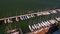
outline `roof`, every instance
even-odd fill
[[[60,34],[60,29],[56,31],[52,34]]]

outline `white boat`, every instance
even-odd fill
[[[40,29],[40,28],[39,24],[36,24],[37,28]]]
[[[37,24],[41,27],[40,28],[42,27],[40,23]]]
[[[31,17],[27,16],[28,19]]]
[[[60,21],[60,17],[59,17],[55,19],[58,21]]]
[[[45,22],[46,26],[50,26],[45,20],[44,24]]]
[[[13,34],[19,34],[18,30],[17,32],[10,33]]]
[[[32,13],[31,17],[35,17]]]
[[[19,20],[17,16],[16,19],[17,23]]]
[[[45,26],[46,28],[46,24],[43,22],[42,22]]]
[[[29,26],[30,31],[34,31],[30,25]]]
[[[38,29],[36,25],[34,23],[34,27],[37,29]]]
[[[42,25],[40,26],[45,27],[43,23],[40,24]]]
[[[10,17],[7,21],[9,22],[7,23],[12,23],[13,22],[11,18]]]
[[[35,25],[32,25],[32,29],[34,30],[37,29],[33,26]]]
[[[22,16],[20,16],[20,19],[23,20]]]
[[[51,23],[48,21],[47,22],[50,26]]]
[[[54,20],[50,20],[48,21],[52,24],[56,23],[56,21]]]

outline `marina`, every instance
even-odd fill
[[[8,22],[9,22],[9,19],[13,19],[14,18],[16,19],[16,21],[19,21],[19,19],[21,20],[26,20],[26,19],[29,19],[35,17],[36,17],[35,14],[38,16],[40,16],[40,15],[49,15],[50,14],[58,13],[58,11],[56,11],[56,9],[55,10],[43,11],[43,12],[37,12],[37,13],[25,14],[25,15],[13,16],[13,17],[2,18],[0,20],[4,20],[5,23],[7,23],[6,20],[8,19]],[[18,18],[20,18],[18,19]],[[12,21],[11,21],[12,22]]]
[[[60,0],[0,0],[0,34],[52,34],[52,33],[56,34],[54,32],[58,30],[60,28],[59,24],[60,26]],[[58,27],[57,25],[58,23]],[[20,29],[21,27],[21,31]],[[22,32],[23,33],[21,33],[21,32]]]

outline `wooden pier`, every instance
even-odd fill
[[[53,15],[55,12],[52,10],[48,11],[50,10],[46,11],[45,11],[34,13],[33,13],[22,15],[14,16],[5,18],[1,18],[0,21],[3,20],[4,20],[4,23],[8,23],[7,22],[6,20],[12,18],[10,19],[15,18],[17,22],[18,21],[19,21],[18,17],[20,17],[21,21],[22,20],[21,16],[25,16],[32,15],[36,14],[40,16],[41,15],[47,15],[51,14],[50,11],[53,11]],[[55,9],[58,10],[60,9]],[[57,11],[56,12],[57,14]]]

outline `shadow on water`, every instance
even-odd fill
[[[53,24],[51,28],[50,28],[46,34],[51,34],[59,29],[58,28],[57,26],[59,25]]]
[[[0,20],[0,25],[4,25],[4,20]]]

